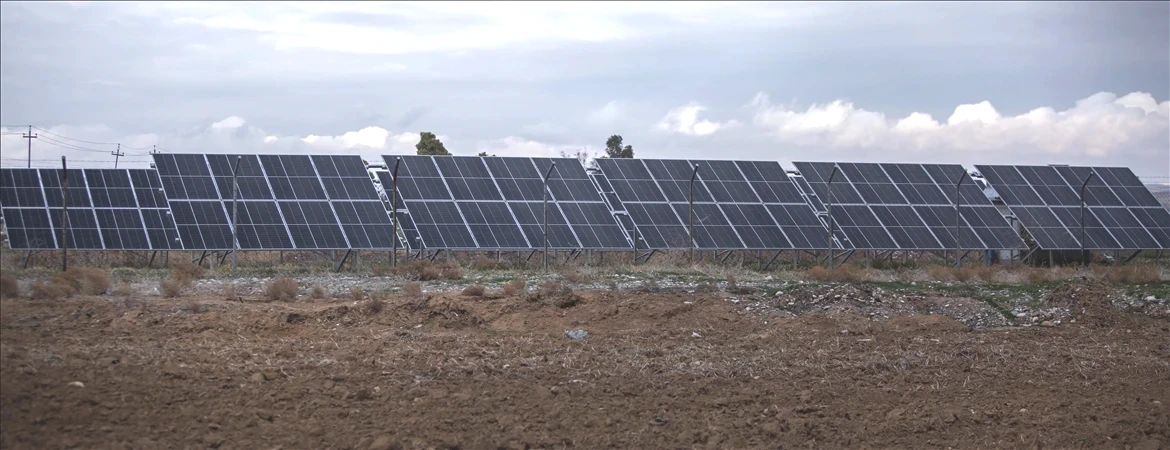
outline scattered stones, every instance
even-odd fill
[[[589,333],[587,331],[578,329],[579,330],[566,330],[564,334],[567,337],[574,340],[580,340],[585,339],[589,337]]]

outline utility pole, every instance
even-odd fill
[[[150,154],[157,154],[162,153],[157,150],[157,145],[152,145],[152,149],[150,152]]]
[[[29,125],[28,134],[22,134],[22,138],[28,139],[28,168],[31,168],[31,145],[32,139],[36,139],[38,136],[32,132],[32,127],[33,126]]]
[[[117,169],[118,165],[118,161],[121,156],[125,156],[123,152],[121,152],[120,147],[120,142],[117,147],[117,151],[111,152],[111,155],[115,156],[115,161],[114,168]]]

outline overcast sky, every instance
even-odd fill
[[[81,166],[110,167],[107,142],[138,149],[156,145],[173,152],[328,152],[364,154],[413,153],[419,131],[436,132],[452,153],[545,156],[578,149],[599,151],[610,134],[621,134],[639,157],[779,160],[850,161],[1121,165],[1145,176],[1170,177],[1170,2],[710,3],[364,3],[259,2],[95,3],[3,2],[0,6],[0,113],[4,166],[23,165],[27,142],[18,135],[28,123],[45,129],[33,144],[33,160],[47,166],[64,154]],[[127,150],[129,165],[149,159],[137,150]]]

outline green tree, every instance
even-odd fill
[[[442,142],[432,132],[422,132],[420,135],[420,140],[417,145],[416,143],[417,155],[451,155]]]
[[[606,140],[606,156],[612,158],[633,158],[634,156],[632,145],[625,145],[623,148],[623,138],[619,135],[613,135]]]
[[[482,157],[487,157],[490,155],[485,151],[477,154],[477,156]],[[493,154],[489,156],[495,156],[497,155]]]

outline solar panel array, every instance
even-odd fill
[[[1080,188],[1085,181],[1092,174],[1085,191],[1085,249],[1116,250],[1170,249],[1170,214],[1128,168],[1096,167],[980,165],[976,166],[1040,247],[1044,249],[1081,249],[1081,230]]]
[[[960,165],[794,162],[814,195],[808,196],[809,205],[818,211],[826,211],[828,200],[827,182],[835,165],[840,170],[833,178],[832,188],[833,220],[847,239],[849,247],[857,249],[879,249],[944,250],[955,248],[955,185],[961,177],[967,177],[960,186],[959,249],[1011,249],[1024,247],[1024,242]]]
[[[384,205],[378,196],[359,156],[303,155],[239,155],[236,234],[240,249],[292,250],[369,249],[392,248],[393,229]],[[232,250],[232,171],[238,155],[212,154],[155,154],[154,159],[185,249],[212,250]]]
[[[73,249],[160,250],[181,248],[179,237],[169,211],[157,172],[144,169],[71,169],[67,171],[68,226],[65,236],[68,247]],[[0,169],[0,204],[8,233],[10,247],[16,249],[61,249],[62,211],[62,188],[61,169]]]
[[[401,158],[397,187],[401,203],[399,216],[409,248],[474,249],[531,249],[544,247],[543,176],[554,161],[557,165],[548,181],[548,247],[559,249],[619,249],[631,247],[629,242],[578,160],[570,158],[525,158],[403,155],[383,157],[392,171],[397,158]],[[393,180],[389,173],[379,173],[386,190],[392,190]]]
[[[598,183],[614,210],[626,213],[641,238],[637,247],[654,249],[689,248],[690,200],[690,180],[696,164],[700,167],[694,184],[694,229],[695,247],[705,249],[805,249],[824,248],[826,230],[810,209],[778,162],[738,161],[704,161],[602,158],[596,161],[605,179],[598,178]]]

